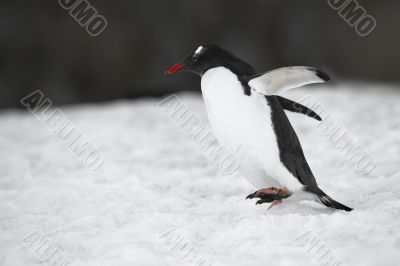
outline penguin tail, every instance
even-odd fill
[[[318,189],[313,189],[312,193],[316,195],[321,203],[328,207],[336,209],[348,211],[352,211],[353,209],[338,202],[334,200],[330,197],[324,192],[321,189],[317,188]]]

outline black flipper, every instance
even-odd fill
[[[307,190],[310,192],[316,195],[322,204],[323,204],[328,207],[336,209],[348,211],[352,211],[353,209],[342,204],[334,200],[326,194],[319,188],[317,187],[318,188],[313,188],[309,190],[306,187],[306,192]]]
[[[307,107],[301,104],[283,97],[279,96],[275,96],[278,100],[280,104],[283,109],[288,111],[300,113],[304,114],[319,121],[321,121],[322,120],[320,116],[313,111]]]

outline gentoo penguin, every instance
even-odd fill
[[[181,62],[169,68],[165,74],[170,74],[180,71],[186,71],[195,73],[201,76],[201,88],[211,126],[219,142],[234,151],[240,166],[240,172],[254,185],[259,189],[246,198],[259,198],[256,204],[271,203],[269,208],[280,203],[286,198],[297,195],[306,196],[307,199],[313,199],[331,208],[351,211],[352,209],[334,200],[323,192],[318,186],[314,176],[306,160],[299,140],[284,111],[285,110],[306,114],[320,121],[321,119],[317,114],[306,107],[277,95],[287,90],[308,84],[329,81],[329,76],[322,71],[309,67],[284,67],[261,74],[257,74],[254,68],[229,52],[214,45],[204,45],[199,47]]]

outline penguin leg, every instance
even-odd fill
[[[282,203],[282,200],[275,200],[270,204],[271,205],[267,208],[270,209],[274,206],[278,204]]]
[[[272,201],[265,199],[261,199],[257,201],[256,204],[257,205],[265,203],[268,203]]]
[[[293,194],[286,188],[284,188],[278,189],[274,187],[270,187],[272,188],[266,188],[258,190],[253,193],[248,195],[245,199],[259,198],[261,199],[256,202],[256,204],[268,203],[272,202],[268,209],[269,209],[283,201],[281,200],[289,197]]]
[[[256,197],[265,200],[264,202],[269,202],[273,201],[274,196],[278,193],[278,189],[274,187],[269,187],[271,188],[266,188],[258,190],[253,193],[249,194],[246,198],[247,199],[252,199]],[[266,201],[270,199],[272,200],[268,201]]]

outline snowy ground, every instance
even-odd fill
[[[253,201],[243,199],[255,189],[241,176],[220,176],[217,168],[203,154],[199,147],[156,106],[160,99],[117,102],[107,104],[61,107],[68,118],[105,156],[105,164],[96,171],[90,171],[39,121],[31,113],[19,111],[3,111],[0,115],[0,265],[37,265],[46,264],[44,253],[39,254],[31,240],[39,241],[47,239],[49,248],[65,256],[72,265],[256,265],[400,265],[400,92],[381,86],[361,86],[356,90],[350,88],[357,85],[344,85],[340,88],[323,86],[293,91],[288,97],[297,100],[309,94],[326,107],[326,111],[333,116],[372,154],[377,163],[376,168],[368,177],[356,172],[354,167],[317,127],[318,122],[301,115],[289,115],[302,142],[306,156],[322,189],[334,198],[354,208],[353,212],[332,211],[314,202],[287,202],[267,211],[267,205],[255,205]],[[203,103],[199,95],[179,95],[193,112],[206,120]]]

